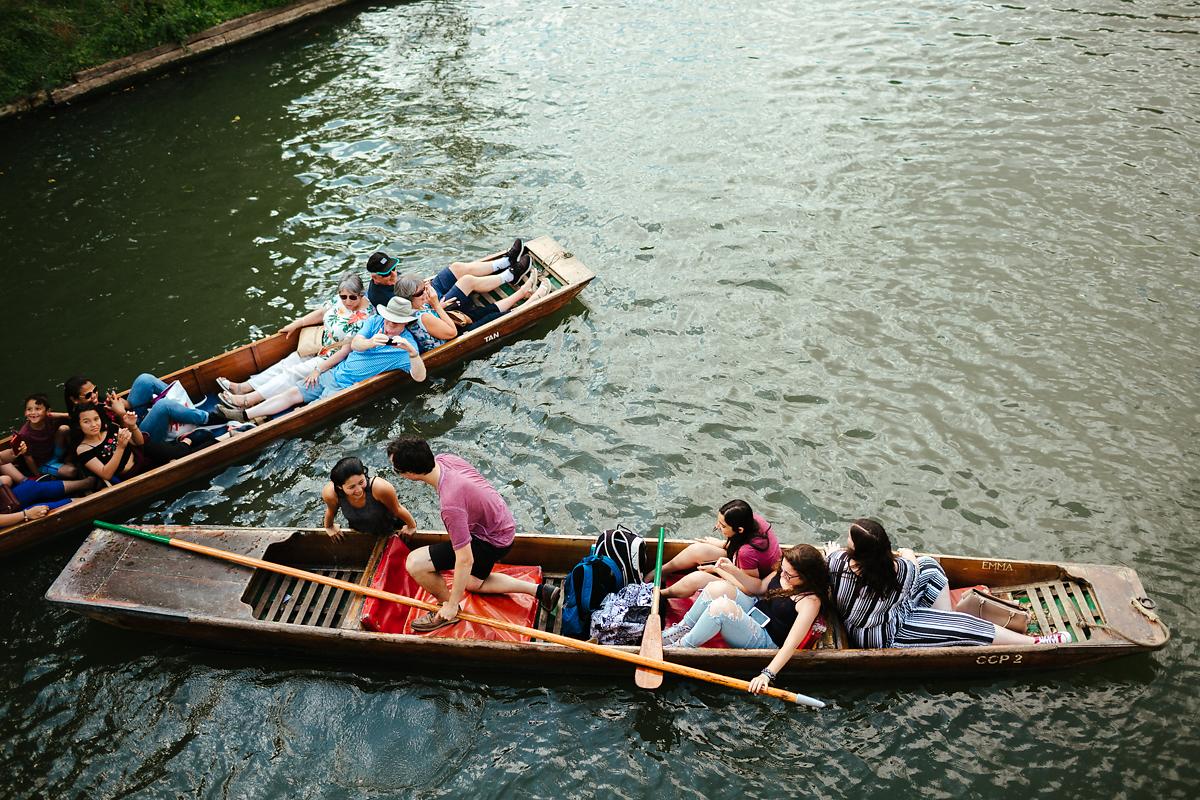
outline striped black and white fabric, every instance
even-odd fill
[[[606,530],[596,538],[595,554],[612,558],[620,567],[626,584],[642,583],[641,563],[644,540],[621,523],[614,529]]]
[[[837,550],[828,557],[835,604],[852,645],[862,648],[963,646],[990,644],[995,636],[995,627],[989,622],[961,613],[930,608],[949,581],[937,560],[926,556],[920,557],[915,565],[904,559],[897,559],[897,574],[900,590],[885,596],[876,595],[850,567],[847,551]]]

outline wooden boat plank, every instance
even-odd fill
[[[1063,607],[1063,618],[1071,627],[1073,633],[1077,632],[1081,635],[1077,639],[1083,639],[1083,626],[1089,622],[1081,613],[1077,606],[1077,600],[1071,591],[1069,583],[1060,581],[1053,585]]]
[[[317,589],[322,585],[309,581],[300,581],[297,585],[291,608],[282,621],[298,624],[302,624],[311,604],[317,593]]]
[[[1071,631],[1059,610],[1056,595],[1054,591],[1054,584],[1050,583],[1037,589],[1045,600],[1046,608],[1054,631]]]
[[[183,575],[160,581],[136,570],[118,570],[111,574],[101,589],[108,598],[137,598],[136,604],[144,608],[151,608],[183,614],[217,614],[232,619],[252,620],[251,609],[240,600],[241,587],[231,587],[238,591],[236,595],[230,592],[231,586],[228,581],[217,581],[205,578]]]
[[[331,588],[329,592],[324,596],[313,624],[322,627],[332,627],[336,612],[341,603],[340,590]],[[342,571],[332,571],[329,576],[341,579]]]
[[[363,586],[369,586],[378,564],[387,548],[388,539],[384,537],[379,537],[364,568],[360,574],[353,578],[347,578]],[[350,606],[341,624],[345,626],[359,627],[359,618],[361,614],[361,609],[365,598],[360,595],[355,595]]]
[[[1026,591],[1030,599],[1030,603],[1031,609],[1038,623],[1039,633],[1044,635],[1052,632],[1051,622],[1043,608],[1043,599],[1036,586],[1030,586]]]
[[[1098,622],[1096,611],[1088,604],[1087,593],[1081,586],[1073,582],[1068,582],[1064,584],[1069,595],[1074,601],[1082,620],[1089,626]]]
[[[253,616],[258,619],[265,617],[268,606],[282,587],[285,576],[273,573],[262,573],[261,585],[261,594],[254,600],[253,611]]]
[[[340,609],[344,606],[346,590],[338,589],[334,589],[331,594],[327,608],[323,612],[320,622],[320,627],[325,628],[333,626],[336,617]],[[347,570],[338,570],[332,576],[340,580],[346,580],[351,577],[352,573]]]
[[[284,576],[284,578],[263,619],[271,621],[277,620],[281,609],[287,604],[291,602],[291,597],[294,591],[294,587],[297,582],[296,578]]]
[[[322,583],[316,599],[313,605],[313,624],[319,624],[322,617],[329,598],[330,593],[335,590],[331,587]],[[332,570],[321,570],[321,573],[331,577],[336,576],[336,571]]]

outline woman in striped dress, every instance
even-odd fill
[[[858,519],[851,523],[847,548],[834,551],[827,557],[832,584],[834,601],[852,646],[862,648],[967,646],[992,644],[1003,645],[1056,644],[1071,642],[1070,633],[1064,632],[1036,637],[1020,634],[979,618],[953,611],[949,602],[948,579],[939,562],[928,556],[917,557],[910,548],[899,549],[899,557],[893,555],[891,542],[882,525],[870,519]]]

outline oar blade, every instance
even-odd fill
[[[663,549],[665,537],[665,526],[660,526],[656,559],[655,581],[651,612],[644,630],[640,653],[644,657],[651,658],[659,661],[663,661],[662,632],[662,624],[659,610]],[[663,682],[663,672],[640,667],[635,671],[635,684],[642,689],[657,689]]]
[[[660,618],[656,615],[652,615],[648,620],[643,636],[640,653],[642,657],[663,661],[662,631]],[[638,667],[635,673],[635,684],[639,687],[645,689],[655,689],[661,686],[663,682],[663,673],[659,671],[642,667]]]

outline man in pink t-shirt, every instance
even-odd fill
[[[443,604],[439,611],[426,613],[412,622],[413,631],[426,632],[451,624],[457,618],[466,591],[489,594],[521,593],[533,596],[553,610],[559,590],[500,574],[492,574],[493,566],[510,550],[515,534],[514,519],[504,500],[492,485],[466,461],[451,454],[434,455],[427,441],[414,437],[401,437],[388,445],[388,457],[402,478],[428,483],[437,490],[441,516],[450,540],[411,551],[406,563],[409,574]],[[452,569],[452,587],[447,586],[440,573]]]

